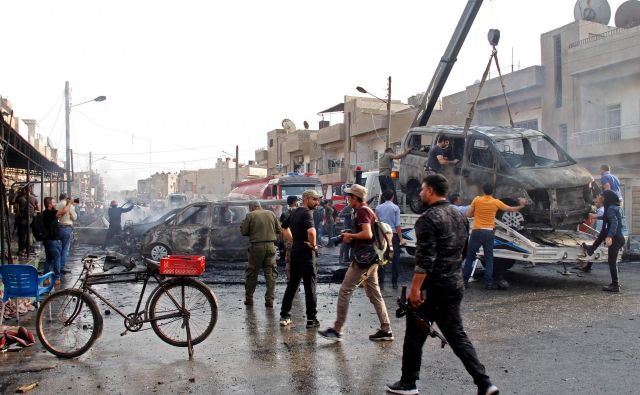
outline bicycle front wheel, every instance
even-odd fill
[[[40,307],[37,314],[36,328],[38,336],[43,346],[51,353],[62,358],[74,358],[87,351],[101,334],[103,325],[102,317],[94,300],[88,295],[77,289],[68,289],[52,293]]]
[[[205,340],[212,331],[217,321],[217,303],[214,293],[203,283],[193,279],[178,279],[170,282],[153,294],[149,309],[149,319],[155,333],[166,343],[179,347],[188,347],[187,326],[191,334],[191,344],[195,345]]]

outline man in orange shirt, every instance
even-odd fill
[[[474,217],[472,232],[469,240],[467,253],[463,271],[465,287],[468,283],[472,271],[473,263],[480,248],[482,246],[485,260],[484,263],[485,269],[484,276],[486,289],[491,290],[495,289],[493,283],[493,258],[494,236],[495,222],[496,214],[499,210],[515,212],[520,210],[526,206],[527,200],[523,198],[519,198],[520,205],[516,207],[509,206],[500,200],[493,197],[493,186],[485,183],[482,187],[484,195],[476,197],[472,202],[467,211],[466,216],[470,218]]]

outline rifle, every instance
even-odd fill
[[[444,348],[448,343],[444,336],[437,331],[432,326],[433,322],[431,322],[426,318],[422,312],[413,309],[406,297],[406,286],[402,286],[401,291],[401,296],[397,299],[398,308],[396,311],[396,317],[400,318],[410,313],[419,328],[426,332],[428,337],[437,338],[441,340],[441,348]]]

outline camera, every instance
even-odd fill
[[[337,236],[330,238],[329,239],[329,245],[337,246],[343,242],[344,234],[346,232],[350,233],[352,231],[349,229],[344,229],[341,234]]]
[[[80,200],[79,198],[75,198],[73,201],[73,203],[80,204]]]

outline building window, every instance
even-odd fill
[[[275,140],[271,139],[269,141],[269,147],[273,147],[274,143],[274,141]]]
[[[519,122],[514,122],[514,127],[519,128],[523,128],[527,129],[538,130],[538,119],[530,119],[532,120],[527,120]]]
[[[559,128],[560,130],[560,138],[562,147],[566,150],[568,149],[568,129],[566,124],[561,124]]]
[[[607,133],[609,136],[609,140],[620,140],[621,136],[621,104],[608,105],[607,108],[606,121]]]
[[[562,59],[561,36],[557,34],[554,38],[554,70],[555,92],[555,104],[556,108],[562,107]]]

